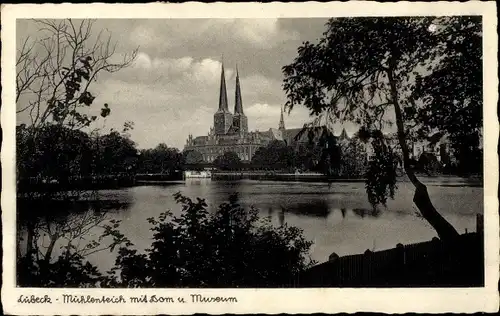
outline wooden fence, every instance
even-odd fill
[[[329,261],[318,265],[302,273],[294,280],[292,286],[301,287],[413,287],[417,286],[426,287],[461,287],[484,286],[484,251],[483,234],[480,232],[461,235],[458,240],[451,242],[443,242],[436,238],[431,241],[407,245],[398,244],[396,248],[382,251],[372,252],[368,250],[363,254],[340,257],[334,257]]]

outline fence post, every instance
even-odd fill
[[[373,257],[373,252],[368,249],[364,252],[364,254],[362,264],[362,277],[361,284],[365,284],[368,285],[373,286],[372,273],[373,266],[374,262]]]
[[[404,245],[400,243],[399,242],[396,246],[396,257],[397,257],[395,270],[393,276],[394,280],[392,281],[397,280],[396,282],[400,284],[398,285],[403,285],[408,283],[408,277],[406,273],[406,249]]]
[[[482,214],[477,213],[476,216],[476,232],[480,234],[482,234],[484,230],[484,224],[483,219],[484,219]]]

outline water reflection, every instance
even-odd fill
[[[189,178],[185,179],[185,185],[201,185],[205,186],[211,184],[211,179],[207,178]]]
[[[276,212],[280,219],[285,216],[284,214],[288,212],[299,216],[316,217],[320,217],[326,218],[330,213],[330,209],[327,201],[321,200],[310,200],[312,201],[301,202],[297,202],[287,201],[284,203],[275,202],[278,204],[272,204],[267,207],[268,212],[268,217],[272,216]],[[259,206],[257,203],[257,209]]]
[[[367,209],[363,208],[355,208],[351,210],[354,214],[361,218],[369,217],[373,217],[376,218],[380,216],[381,214],[381,213],[380,209],[376,208]]]
[[[64,222],[68,216],[85,216],[88,212],[99,213],[115,212],[130,209],[132,205],[131,201],[123,200],[121,196],[113,199],[98,199],[74,201],[48,200],[47,201],[20,199],[17,200],[17,222],[22,225],[27,221],[37,219],[43,217],[45,221]]]
[[[290,203],[285,206],[281,205],[277,205],[269,206],[268,209],[267,216],[270,217],[276,212],[280,222],[281,223],[284,217],[287,212],[300,216],[322,218],[328,218],[332,213],[341,212],[342,218],[346,218],[350,214],[362,219],[367,218],[377,218],[381,216],[382,212],[380,209],[364,208],[332,208],[326,200],[317,200],[315,201],[310,201],[299,203]]]
[[[281,210],[279,213],[279,222],[280,226],[283,226],[285,221],[285,211],[286,210],[282,209]]]
[[[274,225],[288,224],[303,229],[307,239],[315,242],[311,253],[315,260],[323,261],[334,251],[339,254],[352,254],[372,247],[373,239],[377,238],[377,247],[393,247],[395,242],[411,242],[429,240],[436,234],[421,219],[415,218],[412,206],[413,191],[407,189],[404,185],[398,190],[397,199],[389,202],[387,209],[373,211],[368,203],[363,183],[335,183],[330,185],[319,183],[291,183],[248,181],[213,181],[209,179],[190,179],[184,183],[164,186],[153,185],[132,187],[119,190],[99,191],[99,200],[106,201],[108,214],[112,219],[122,220],[120,230],[142,251],[151,246],[151,227],[146,219],[150,217],[156,217],[167,210],[171,210],[178,217],[182,207],[174,202],[173,194],[179,192],[191,198],[205,198],[210,210],[216,209],[222,202],[227,202],[231,194],[239,193],[239,204],[246,208],[253,206],[260,210],[260,216],[269,218]],[[430,186],[429,190],[436,207],[462,231],[466,228],[473,230],[475,226],[475,214],[482,211],[483,189],[471,187],[450,187]],[[64,220],[66,214],[70,213],[74,216],[81,216],[91,207],[89,202],[84,203],[43,205],[35,204],[28,205],[18,201],[18,210],[23,216],[48,213]],[[105,271],[114,264],[115,254],[100,254],[93,259]]]
[[[293,213],[297,215],[308,216],[319,217],[326,218],[330,213],[330,207],[328,202],[324,200],[310,200],[312,201],[303,202],[299,203],[291,204],[286,207],[286,211]]]

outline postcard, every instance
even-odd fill
[[[2,204],[3,270],[2,303],[7,315],[119,315],[259,313],[416,312],[495,312],[499,307],[498,124],[496,105],[498,100],[496,10],[495,2],[374,3],[354,2],[315,3],[51,4],[2,5]]]

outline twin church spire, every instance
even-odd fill
[[[242,101],[240,85],[238,69],[236,65],[236,82],[235,101],[235,106],[234,113],[235,115],[240,114],[244,114],[243,111]]]
[[[234,113],[230,113],[227,95],[224,64],[222,62],[219,102],[219,107],[217,111],[214,115],[214,131],[216,135],[233,135],[238,134],[242,135],[248,133],[248,120],[243,111],[242,97],[241,92],[240,82],[238,69],[236,66],[236,83],[235,96]]]
[[[227,95],[225,77],[224,69],[224,65],[222,63],[221,79],[220,84],[220,88],[219,107],[219,111],[224,112],[229,112]]]
[[[219,110],[221,112],[229,112],[229,106],[228,102],[226,85],[225,76],[224,64],[222,62],[221,79],[220,83]],[[241,92],[239,76],[238,68],[236,66],[236,83],[235,100],[234,115],[244,115],[243,109]]]

